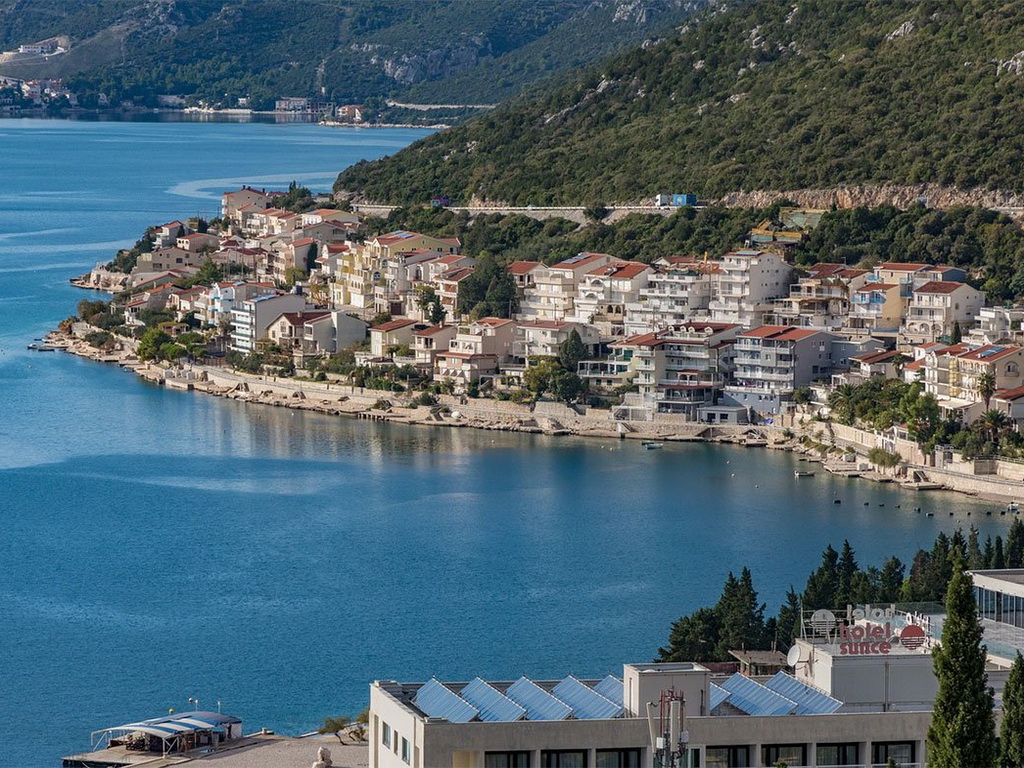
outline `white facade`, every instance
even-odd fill
[[[721,273],[718,277],[718,290],[710,304],[711,319],[716,322],[735,323],[748,327],[761,325],[765,313],[771,310],[772,300],[786,296],[793,278],[793,270],[781,257],[773,253],[761,251],[739,251],[726,254],[721,262]]]
[[[286,294],[278,296],[269,295],[243,301],[231,311],[232,323],[231,347],[234,351],[246,353],[256,351],[256,342],[266,336],[270,324],[285,312],[296,312],[315,308],[306,304],[306,297],[300,294]]]

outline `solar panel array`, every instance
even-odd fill
[[[612,675],[608,675],[602,680],[594,686],[594,690],[614,703],[623,706],[623,684],[621,680]]]
[[[710,708],[712,712],[725,701],[742,712],[752,716],[827,714],[836,712],[843,706],[842,702],[784,672],[780,672],[763,684],[737,673],[719,684],[710,683]]]
[[[552,689],[552,694],[572,707],[574,716],[580,719],[596,719],[615,718],[621,716],[624,708],[620,705],[616,704],[600,694],[593,689],[572,676],[568,676]]]
[[[465,686],[460,692],[461,697],[478,709],[480,721],[488,722],[512,722],[523,719],[526,715],[526,710],[485,681],[478,677]]]
[[[709,711],[715,710],[719,705],[728,700],[731,694],[720,686],[714,683],[710,683],[709,704]]]
[[[797,703],[797,707],[793,714],[830,714],[835,712],[843,706],[842,702],[784,672],[780,671],[765,683],[765,687]]]
[[[469,722],[477,718],[479,714],[478,710],[468,702],[438,680],[432,679],[419,688],[413,701],[416,706],[428,716],[447,720],[451,722],[460,723]]]
[[[524,708],[528,720],[563,720],[569,718],[572,714],[572,708],[524,676],[515,682],[505,691],[505,695]]]
[[[479,677],[460,687],[454,685],[450,687],[434,679],[422,685],[413,698],[414,705],[428,716],[455,722],[483,721],[488,722],[514,722],[520,720],[606,719],[620,717],[624,711],[622,681],[610,675],[592,686],[569,675],[550,690],[523,676],[502,691]]]
[[[720,686],[729,693],[729,703],[749,715],[756,716],[763,716],[784,715],[793,713],[797,706],[795,702],[769,689],[744,675],[737,673],[728,678]]]

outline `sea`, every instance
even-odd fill
[[[293,180],[324,192],[346,165],[400,151],[427,131],[328,128],[310,124],[105,122],[0,119],[0,767],[58,766],[61,755],[89,749],[91,731],[194,706],[240,715],[246,727],[298,734],[314,730],[326,715],[354,714],[366,706],[372,680],[560,678],[621,673],[622,663],[654,660],[676,617],[716,601],[727,574],[748,566],[771,614],[791,584],[799,590],[826,545],[849,540],[862,564],[877,564],[893,553],[907,561],[938,534],[975,523],[984,535],[1003,533],[1009,521],[991,504],[944,492],[917,493],[830,475],[796,478],[797,458],[782,452],[700,444],[671,444],[656,452],[628,442],[380,424],[254,405],[155,387],[116,367],[26,348],[92,295],[67,282],[136,240],[148,225],[219,210],[219,193],[243,183],[282,188]]]

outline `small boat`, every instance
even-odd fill
[[[815,475],[814,471],[808,470],[794,470],[794,476],[799,478],[800,477],[810,477]]]
[[[1017,513],[1019,510],[1019,506],[1017,502],[1011,502],[1006,506],[1006,511],[1012,513]]]
[[[642,445],[648,450],[655,450],[660,449],[664,447],[664,443],[658,442],[646,442]]]
[[[934,517],[934,513],[933,512],[929,512],[925,514],[927,515],[925,516],[930,517]]]
[[[839,499],[834,499],[833,502],[833,504],[841,504],[843,500]]]

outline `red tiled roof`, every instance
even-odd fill
[[[994,395],[994,399],[1004,400],[1005,401],[1013,401],[1024,398],[1024,386],[1015,388],[998,390]]]
[[[457,330],[454,326],[438,325],[436,326],[431,326],[414,332],[413,336],[427,337],[435,335],[446,330]]]
[[[880,352],[867,353],[851,357],[850,359],[862,363],[870,365],[877,363],[884,362],[900,357],[904,357],[903,353],[897,350],[884,350]]]
[[[530,261],[514,261],[507,268],[508,272],[513,275],[525,275],[542,265],[540,262]]]
[[[841,272],[846,268],[844,264],[823,262],[812,266],[807,269],[808,274],[815,277],[833,276]]]
[[[492,327],[501,327],[514,322],[512,320],[493,317],[485,317],[487,318],[482,318],[476,321],[477,324]]]
[[[615,261],[588,272],[589,275],[597,275],[611,278],[630,279],[650,269],[648,265],[639,262],[621,261]]]
[[[790,341],[797,341],[814,335],[820,333],[820,331],[809,329],[802,329],[791,326],[761,326],[739,335],[744,338],[763,338],[775,340]]]
[[[306,237],[304,238],[300,238],[291,242],[292,246],[303,246],[312,244],[317,241],[313,238]]]
[[[447,270],[438,279],[443,281],[458,282],[472,275],[475,271],[475,267],[458,267]]]
[[[370,328],[371,331],[375,331],[388,332],[407,327],[411,325],[415,325],[417,321],[407,318],[396,318],[392,320]]]
[[[584,252],[552,266],[551,269],[575,270],[584,267],[588,266],[603,258],[612,258],[607,254]]]
[[[306,322],[323,318],[330,315],[330,312],[324,311],[310,311],[308,312],[293,312],[283,313],[279,319],[283,318],[285,321],[294,326],[301,326]]]
[[[920,369],[925,366],[926,360],[923,358],[909,363],[904,366],[904,371],[915,371]]]
[[[948,281],[931,281],[926,283],[918,288],[914,289],[914,293],[939,294],[949,294],[956,291],[961,287],[965,285],[964,283]]]
[[[652,347],[659,346],[665,343],[664,339],[660,338],[657,332],[650,333],[633,336],[613,343],[614,346],[645,346]]]
[[[961,359],[970,360],[977,360],[983,362],[991,362],[1016,353],[1020,352],[1022,348],[1015,345],[990,345],[982,346],[958,355]]]

